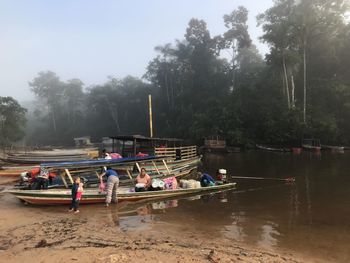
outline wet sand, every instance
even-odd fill
[[[60,206],[50,207],[41,207],[25,206],[9,194],[0,193],[0,262],[321,262],[285,251],[273,252],[243,245],[224,238],[216,238],[208,239],[208,235],[189,229],[185,229],[178,225],[151,220],[152,215],[147,214],[144,204],[134,205],[119,204],[106,208],[100,205],[96,206],[82,206],[80,214],[72,214],[67,212],[67,207]]]

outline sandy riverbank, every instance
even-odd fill
[[[75,215],[67,213],[67,207],[32,207],[23,205],[10,195],[1,193],[0,198],[0,262],[315,262],[315,261],[291,254],[286,251],[279,253],[267,251],[239,244],[233,244],[230,240],[214,238],[209,240],[200,233],[194,233],[188,229],[183,229],[172,224],[150,220],[148,216],[143,216],[141,211],[133,213],[139,209],[134,206],[132,211],[128,211],[128,207],[121,204],[107,208],[100,206],[82,207],[82,213]]]

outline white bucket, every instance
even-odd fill
[[[157,180],[152,180],[152,188],[158,188],[159,186],[159,181]]]

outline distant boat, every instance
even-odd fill
[[[216,135],[217,136],[211,136],[204,138],[204,145],[200,148],[206,152],[210,152],[227,153],[236,153],[240,152],[240,148],[238,147],[227,146],[226,140],[225,139],[221,137]]]
[[[256,148],[262,150],[266,151],[281,152],[290,152],[290,149],[286,148],[277,148],[269,147],[257,144],[256,143]]]
[[[314,151],[318,151],[317,152],[321,150],[321,146],[320,141],[319,139],[304,139],[302,142],[302,148],[306,150]]]
[[[302,150],[302,148],[298,147],[292,147],[291,149],[294,155],[295,154],[301,154]]]
[[[335,146],[325,145],[321,145],[321,149],[324,150],[329,150],[333,152],[344,152],[345,147],[341,146]]]
[[[0,158],[3,161],[7,163],[26,164],[31,164],[36,165],[45,162],[56,162],[73,161],[77,161],[89,159],[92,159],[91,153],[95,152],[95,149],[87,149],[83,150],[71,149],[62,150],[55,149],[50,151],[38,151],[26,152],[10,153],[5,156]]]

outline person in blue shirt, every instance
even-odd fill
[[[201,186],[204,187],[211,186],[215,185],[215,181],[209,174],[198,172],[198,174],[197,174],[200,181],[201,182]]]
[[[119,176],[117,172],[110,167],[107,167],[104,172],[100,175],[100,179],[101,178],[104,176],[108,177],[107,178],[107,183],[106,190],[107,188],[106,201],[106,206],[108,207],[112,201],[115,203],[117,203],[117,191],[119,184]]]

